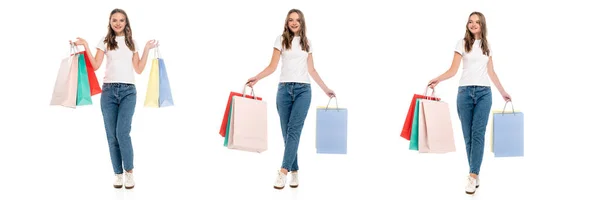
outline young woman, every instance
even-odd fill
[[[462,76],[459,83],[457,99],[457,110],[461,122],[466,148],[468,161],[470,168],[470,172],[465,190],[467,194],[473,194],[479,186],[479,172],[483,157],[485,133],[492,104],[492,93],[490,87],[489,78],[492,81],[503,97],[505,101],[511,101],[511,97],[504,89],[494,69],[492,58],[492,51],[486,37],[487,35],[486,21],[484,15],[479,12],[473,12],[469,16],[465,35],[463,39],[459,40],[456,46],[452,64],[449,70],[429,82],[429,87],[433,88],[439,83],[452,77],[457,73],[461,60],[463,61],[463,69]]]
[[[303,13],[299,10],[293,9],[289,11],[284,24],[283,34],[276,38],[270,64],[261,72],[248,80],[248,84],[251,88],[260,80],[273,73],[276,69],[281,56],[282,60],[282,66],[276,101],[285,147],[283,161],[274,184],[274,188],[279,189],[283,189],[286,183],[288,171],[293,175],[289,186],[294,188],[298,186],[298,163],[297,152],[300,138],[304,123],[306,117],[310,106],[312,93],[311,89],[310,76],[330,98],[335,97],[335,93],[327,87],[315,69],[313,62],[311,41],[306,37],[306,26]]]
[[[107,58],[106,69],[100,102],[108,141],[111,160],[116,179],[113,185],[116,188],[121,188],[125,182],[125,188],[129,189],[133,188],[135,184],[132,173],[133,167],[133,152],[130,134],[132,119],[135,110],[137,94],[136,88],[134,84],[135,80],[134,73],[141,74],[145,67],[149,50],[154,48],[157,45],[153,39],[146,43],[141,60],[139,56],[138,45],[133,39],[129,20],[125,11],[121,9],[114,9],[109,15],[108,33],[101,40],[96,47],[97,48],[96,55],[92,56],[90,49],[86,40],[79,38],[75,41],[75,45],[83,45],[91,61],[94,71],[100,67],[103,61],[105,54]],[[123,179],[123,171],[125,171],[125,181]]]

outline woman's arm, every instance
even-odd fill
[[[328,89],[328,88],[316,70],[314,66],[313,57],[311,52],[308,56],[308,71],[310,75],[315,81],[319,86],[319,87],[325,91]]]
[[[510,94],[509,96],[503,87],[494,69],[492,57],[490,55],[489,60],[487,66],[487,71],[490,78],[493,83],[498,90],[506,101],[510,101],[511,99]]]
[[[433,88],[439,83],[455,76],[458,71],[458,69],[462,60],[462,55],[455,51],[452,63],[449,69],[445,72],[439,76],[430,81],[428,85],[432,88]]]
[[[141,60],[139,57],[139,51],[134,53],[132,60],[134,68],[134,70],[137,74],[141,74],[145,68],[147,61],[148,56],[153,40],[149,40],[151,41],[148,41],[144,48]]]
[[[279,49],[274,48],[273,51],[270,63],[269,64],[265,69],[255,76],[249,79],[248,80],[247,84],[251,87],[257,83],[260,80],[268,76],[274,72],[277,68],[277,66],[279,62],[281,53]]]
[[[271,74],[275,71],[276,71],[280,58],[280,54],[281,52],[277,49],[274,48],[273,51],[271,60],[268,66],[256,76],[257,80],[263,79]]]
[[[75,40],[75,45],[83,45],[87,55],[89,58],[91,63],[94,70],[94,71],[98,70],[101,65],[103,61],[104,55],[104,51],[101,51],[103,50],[97,48],[96,51],[96,55],[94,56],[92,55],[87,41],[82,38],[78,37],[76,41]]]

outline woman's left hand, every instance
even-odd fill
[[[149,40],[146,44],[145,48],[148,49],[152,49],[158,46],[158,42],[155,40]]]
[[[327,96],[331,98],[336,97],[335,92],[332,90],[328,88],[323,91],[325,92]]]
[[[512,101],[511,97],[508,93],[504,92],[502,93],[501,94],[506,102],[508,102]]]

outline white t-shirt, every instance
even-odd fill
[[[487,66],[489,59],[489,57],[483,54],[483,52],[480,46],[482,40],[475,40],[472,48],[470,52],[465,53],[464,42],[463,38],[456,43],[455,51],[462,55],[463,69],[462,75],[458,85],[463,86],[490,86],[489,77],[487,71]],[[490,49],[489,56],[492,56],[492,52],[491,48],[488,42],[488,48]]]
[[[312,43],[308,40],[310,51],[308,52],[302,50],[300,43],[300,36],[295,36],[292,41],[291,49],[282,49],[282,44],[283,36],[277,36],[273,47],[281,51],[282,65],[281,69],[280,82],[289,82],[310,83],[310,77],[308,71],[308,57],[309,53],[312,53],[313,48]]]
[[[135,84],[135,79],[134,75],[135,73],[132,58],[133,58],[133,54],[139,50],[139,45],[134,41],[135,47],[135,51],[131,51],[127,46],[125,42],[125,36],[116,36],[117,48],[113,50],[107,51],[108,45],[104,43],[104,36],[100,41],[96,47],[101,50],[105,52],[106,58],[106,68],[105,72],[104,83],[126,83]]]

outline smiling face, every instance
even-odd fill
[[[469,21],[468,22],[467,27],[471,33],[475,35],[479,35],[481,32],[481,21],[478,15],[474,14],[469,17]]]
[[[288,29],[292,31],[294,34],[295,35],[299,35],[301,28],[301,19],[299,14],[295,12],[293,12],[288,15],[287,23]]]
[[[117,13],[112,14],[110,20],[110,25],[112,29],[115,33],[116,35],[120,36],[124,35],[123,29],[124,30],[127,24],[127,20],[125,15],[122,13],[117,12]]]

